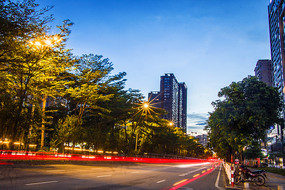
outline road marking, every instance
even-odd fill
[[[184,179],[180,181],[172,185],[175,186],[176,186],[188,180],[189,179]]]
[[[167,180],[161,180],[156,182],[157,183],[161,183]]]
[[[194,178],[200,175],[201,174],[197,174],[192,177]]]
[[[204,168],[200,168],[186,173],[178,175],[181,176],[185,176],[197,171],[201,170],[207,167],[202,167]]]
[[[24,184],[28,186],[35,185],[46,184],[51,183],[55,183],[59,181],[47,181],[45,182],[40,182],[36,183]]]
[[[96,176],[100,178],[103,177],[110,177],[112,175],[103,175],[101,176]]]
[[[216,187],[221,190],[223,190],[225,189],[218,186],[220,175],[221,170],[221,166],[220,164],[220,169],[215,183],[215,187]]]

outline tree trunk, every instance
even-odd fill
[[[44,144],[45,128],[45,113],[46,109],[47,95],[44,95],[42,101],[42,120],[41,135],[41,150],[43,150]]]

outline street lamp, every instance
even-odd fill
[[[149,103],[148,102],[144,102],[143,104],[143,108],[146,109],[150,108],[149,107]]]
[[[150,109],[150,105],[149,102],[143,102],[140,107],[141,111],[142,109],[142,114],[145,113],[146,113],[146,117],[147,116],[147,112],[148,113]],[[138,142],[138,138],[139,130],[138,128],[136,135],[135,151],[136,152],[137,152]],[[139,124],[139,121],[138,122]]]
[[[45,52],[49,50],[46,49],[50,49],[54,48],[52,46],[60,43],[62,39],[56,35],[55,35],[48,37],[44,36],[43,38],[31,40],[29,43],[32,45],[30,46],[36,46],[41,52],[42,50],[42,58],[46,57],[45,56]],[[42,111],[43,115],[42,119],[41,136],[41,149],[43,149],[44,145],[45,127],[45,118],[44,120],[45,115],[47,99],[48,96],[45,92],[42,97]],[[47,80],[49,80],[48,78]]]

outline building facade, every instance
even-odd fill
[[[179,125],[185,132],[187,128],[187,87],[185,83],[186,82],[181,82],[183,83],[179,83],[179,96],[178,94],[179,100],[179,112],[178,119]]]
[[[258,60],[256,64],[256,66],[254,70],[255,71],[255,75],[259,80],[264,82],[269,86],[273,86],[272,81],[273,76],[272,73],[272,67],[271,60]]]
[[[284,40],[284,10],[285,4],[284,0],[271,0],[271,1],[268,7],[269,22],[270,42],[271,51],[272,71],[272,82],[273,86],[278,88],[280,93],[283,93],[284,85],[284,78],[285,71],[284,73],[285,65],[285,61]]]
[[[208,136],[205,134],[201,134],[203,135],[198,135],[194,138],[196,138],[200,141],[198,142],[205,147],[207,147],[208,140]]]
[[[268,8],[269,25],[270,41],[271,52],[272,72],[272,85],[278,88],[279,92],[283,95],[283,100],[285,100],[284,94],[285,62],[285,48],[284,44],[285,44],[284,40],[285,38],[284,33],[285,11],[285,0],[270,0]],[[274,146],[277,147],[279,141],[281,145],[280,149],[284,151],[283,147],[284,140],[283,135],[283,131],[284,127],[279,125],[275,126],[276,130],[277,128],[276,141],[272,146],[271,152],[277,151],[279,148],[273,148]],[[283,118],[284,116],[284,110],[283,112]]]
[[[175,126],[179,126],[178,119],[178,112],[179,100],[178,96],[179,90],[179,84],[174,75],[175,74],[169,73],[168,73],[163,76],[161,76],[160,82],[161,104],[161,108],[162,108],[167,111],[167,115],[164,115],[163,118],[166,119],[167,119],[173,122]]]
[[[151,104],[153,107],[161,108],[160,93],[160,91],[150,91],[152,92],[148,93],[148,100]]]
[[[180,83],[178,82],[173,73],[166,73],[165,75],[160,77],[160,91],[153,91],[148,94],[148,98],[151,103],[152,106],[166,110],[167,114],[163,116],[163,118],[173,122],[174,126],[182,128],[186,133],[187,123],[187,87],[185,83],[184,82]]]

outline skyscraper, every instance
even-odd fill
[[[167,119],[173,122],[175,126],[178,126],[178,101],[179,101],[178,97],[179,87],[178,82],[175,77],[174,74],[170,73],[168,73],[163,76],[161,76],[160,84],[161,102],[161,108],[165,109],[166,110],[168,114],[163,117],[165,119]]]
[[[272,72],[272,80],[273,86],[278,88],[279,92],[283,94],[283,102],[285,99],[284,95],[284,91],[285,67],[285,51],[284,32],[285,10],[285,1],[283,0],[270,0],[270,2],[268,8],[269,21],[270,43],[271,50]],[[283,137],[283,133],[284,125],[277,125],[276,127],[278,136],[280,135],[281,151],[282,153],[284,139]],[[275,148],[273,148],[274,146],[272,145],[272,150],[273,152],[279,150]],[[275,145],[277,148],[277,135],[276,137],[276,141]],[[284,110],[283,112],[283,119],[284,117]]]
[[[150,91],[152,92],[148,93],[148,99],[150,103],[151,101],[151,105],[154,107],[161,108],[160,93],[160,91]]]
[[[166,73],[165,75],[160,77],[160,91],[153,91],[148,94],[148,99],[153,102],[152,103],[153,106],[166,110],[167,114],[163,116],[163,118],[173,122],[176,127],[180,127],[181,128],[186,132],[187,124],[187,87],[185,83],[179,83],[175,77],[173,73]]]
[[[179,100],[179,113],[178,117],[179,125],[185,132],[187,128],[187,87],[185,83],[186,82],[181,82],[183,83],[179,83],[179,96],[178,94]]]
[[[283,93],[285,73],[284,71],[285,67],[285,61],[284,40],[284,19],[285,21],[284,12],[285,2],[282,0],[271,0],[269,6],[268,5],[269,23],[270,41],[271,51],[272,69],[273,75],[272,80],[273,86],[278,88],[279,92]]]
[[[255,76],[261,81],[265,82],[268,86],[272,86],[272,67],[271,60],[258,60],[256,64],[256,66],[254,70],[255,72]]]

